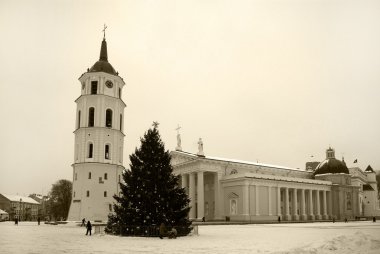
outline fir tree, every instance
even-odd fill
[[[149,235],[148,230],[157,229],[161,222],[175,226],[179,235],[187,235],[191,229],[190,227],[191,223],[188,219],[189,207],[189,200],[183,188],[178,186],[179,177],[174,175],[172,167],[170,163],[171,159],[169,151],[166,151],[157,128],[158,124],[154,123],[152,128],[147,131],[141,139],[141,144],[140,148],[136,148],[135,153],[130,156],[130,170],[125,170],[123,174],[124,183],[120,183],[122,195],[118,196],[114,196],[117,202],[114,206],[114,214],[110,215],[106,229],[107,233],[127,235],[133,235],[140,234],[137,230],[143,230],[142,234]]]

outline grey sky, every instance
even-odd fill
[[[374,169],[380,169],[380,1],[165,1],[0,1],[0,112],[1,120],[0,193],[17,194],[46,193],[55,181],[62,178],[72,180],[72,170],[74,142],[75,100],[80,94],[79,76],[99,59],[103,23],[107,24],[108,59],[126,82],[122,97],[127,105],[125,113],[125,159],[139,144],[139,139],[155,120],[160,122],[160,130],[167,149],[174,149],[176,145],[176,125],[181,124],[182,146],[185,151],[197,152],[197,139],[202,136],[206,155],[303,168],[308,160],[323,160],[329,144],[336,149],[337,158],[344,156],[349,167],[356,165],[364,168],[370,163]],[[357,158],[359,164],[351,164]]]

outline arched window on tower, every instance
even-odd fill
[[[91,143],[89,143],[88,148],[88,158],[93,158],[93,144]]]
[[[95,108],[91,107],[90,109],[89,107],[89,112],[88,123],[88,127],[94,127],[94,120],[95,112]]]
[[[107,144],[105,146],[105,159],[110,159],[110,146],[111,145]]]
[[[80,128],[81,116],[81,112],[79,109],[78,114],[77,128],[78,130]]]
[[[106,112],[106,127],[110,127],[111,129],[112,125],[112,111],[111,109],[107,109]]]
[[[122,131],[122,114],[120,114],[120,131]]]
[[[121,97],[121,88],[119,88],[119,95],[118,93],[120,99]]]

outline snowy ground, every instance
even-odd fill
[[[104,235],[85,236],[85,229],[72,224],[64,225],[38,225],[34,222],[22,222],[17,226],[10,222],[0,222],[0,253],[51,253],[55,254],[60,253],[162,253],[168,254],[187,253],[203,253],[207,254],[218,253],[294,253],[298,254],[309,253],[317,254],[322,253],[332,253],[337,254],[346,253],[355,254],[360,253],[371,254],[380,253],[380,223],[365,222],[333,223],[316,223],[240,225],[221,225],[199,226],[199,235],[188,236],[175,239],[168,239],[133,237],[123,237]]]

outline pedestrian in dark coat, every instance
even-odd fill
[[[81,226],[85,226],[85,217],[84,219],[83,217]]]
[[[166,234],[166,227],[164,223],[163,222],[160,224],[159,231],[159,235],[160,239],[164,239],[163,238]]]
[[[88,220],[86,227],[87,229],[86,234],[87,236],[89,232],[90,236],[91,236],[92,224],[91,226],[90,220],[89,222]]]
[[[18,218],[15,218],[15,225],[18,225]]]
[[[37,222],[38,220],[38,225],[40,225],[40,217],[38,217]]]

